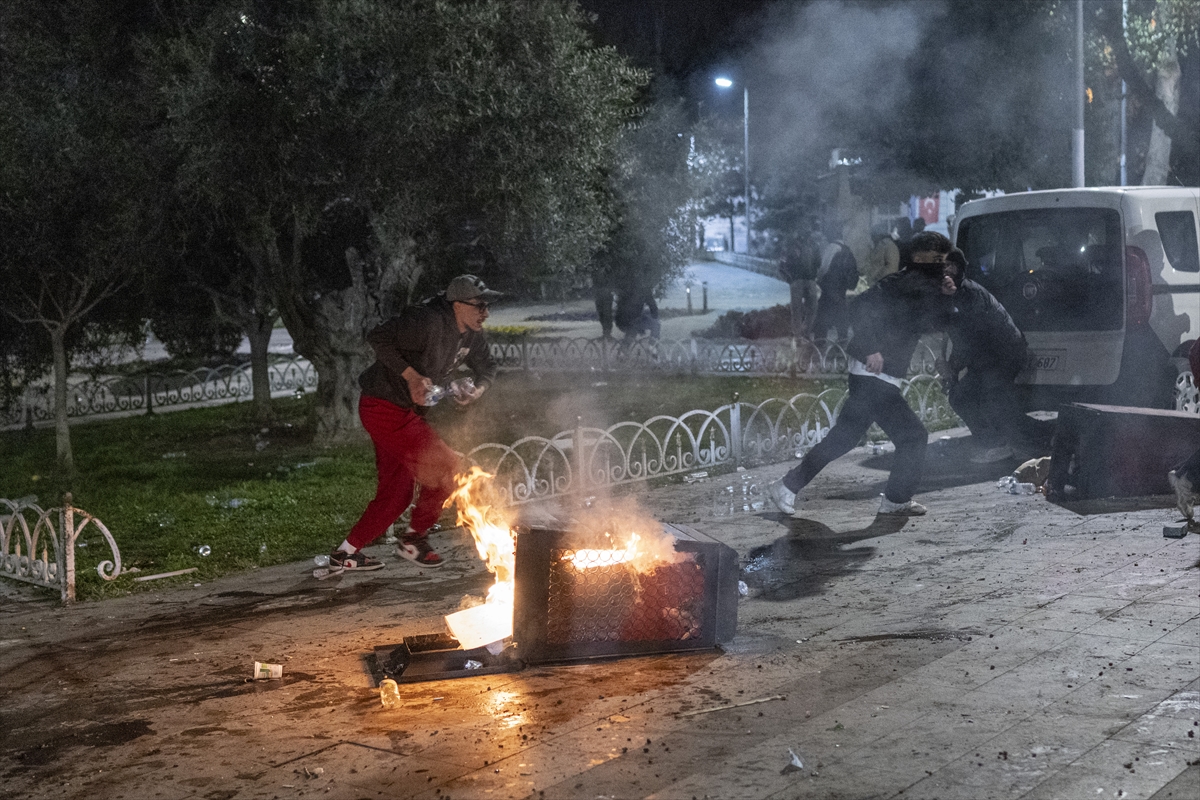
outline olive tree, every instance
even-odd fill
[[[7,329],[0,347],[9,398],[21,386],[40,379],[47,364],[52,368],[58,465],[70,476],[75,468],[67,417],[67,384],[73,353],[88,345],[110,343],[116,333],[135,340],[140,334],[140,281],[156,218],[150,155],[146,149],[129,39],[121,18],[85,2],[11,2],[0,8],[0,226],[0,309]]]
[[[491,252],[500,283],[517,282],[525,273],[570,272],[582,268],[608,232],[612,210],[606,176],[620,124],[631,114],[634,94],[646,78],[611,51],[591,45],[576,6],[555,0],[450,2],[446,0],[299,0],[290,4],[223,0],[195,5],[191,15],[181,14],[177,35],[148,43],[144,55],[167,120],[163,133],[178,161],[177,190],[220,211],[247,263],[273,287],[275,304],[300,353],[312,360],[320,376],[315,413],[318,439],[329,443],[357,433],[355,378],[367,361],[364,333],[418,289],[442,286],[455,264],[432,257],[453,221],[466,220]]]

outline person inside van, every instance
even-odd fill
[[[954,305],[945,322],[950,350],[942,376],[951,407],[969,427],[977,450],[970,460],[975,463],[993,463],[1014,457],[1014,446],[1025,447],[1023,436],[1033,421],[1021,411],[1013,380],[1027,363],[1029,350],[1024,336],[1002,304],[980,284],[966,278],[967,260],[962,251],[954,247],[946,257],[945,273],[954,283]]]
[[[886,276],[852,302],[850,312],[854,335],[845,347],[851,358],[848,380],[848,392],[835,423],[822,440],[807,453],[799,465],[768,486],[768,497],[779,510],[796,518],[801,499],[798,495],[828,464],[856,447],[872,424],[876,422],[895,444],[894,462],[879,507],[879,515],[924,516],[926,507],[912,499],[923,474],[928,432],[905,400],[901,387],[920,337],[947,315],[955,285],[944,273],[944,258],[953,246],[944,235],[926,231],[914,236],[908,258],[900,272]]]

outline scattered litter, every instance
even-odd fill
[[[688,474],[684,477],[685,482],[690,484],[708,477],[709,475],[708,471],[697,471]]]
[[[482,662],[472,659],[468,659],[464,665],[464,669],[469,670],[473,670],[482,668],[483,666]]]
[[[133,579],[136,582],[142,582],[188,574],[198,571],[197,567],[190,568],[138,577]],[[136,567],[125,571],[130,572],[135,571]]]
[[[254,664],[254,680],[273,679],[282,679],[283,666],[279,664],[273,664],[255,661]]]
[[[313,779],[324,774],[324,769],[321,767],[310,769],[304,766],[303,773],[307,779]]]
[[[332,568],[328,566],[316,569],[312,573],[314,578],[321,580],[325,579],[329,577],[343,574],[344,570],[339,568]]]
[[[615,723],[620,723],[629,722],[632,718],[619,714],[615,714],[608,717],[608,721]]]
[[[384,708],[391,709],[399,707],[402,702],[397,682],[390,678],[386,678],[379,683],[381,702]]]
[[[236,509],[249,504],[253,501],[242,498],[231,498],[220,505],[224,508]]]
[[[161,459],[168,459],[183,458],[187,456],[186,452],[170,452],[162,454]]]
[[[1019,482],[1014,476],[1010,475],[1002,478],[995,484],[998,488],[1011,494],[1022,495],[1032,495],[1037,493],[1037,488],[1033,483],[1025,482]]]
[[[749,590],[747,582],[738,580],[738,590],[739,596],[744,597],[748,596]]]
[[[1029,482],[1041,487],[1047,480],[1051,467],[1051,456],[1031,459],[1023,463],[1014,471],[1013,476],[1018,482]]]
[[[266,553],[267,549],[267,547],[266,543],[262,543],[260,544],[259,553],[261,554]]]
[[[804,770],[803,769],[803,764],[800,758],[793,749],[788,748],[788,753],[790,757],[789,763],[782,769],[780,774],[787,774]]]
[[[329,566],[330,560],[329,555],[325,554],[321,554],[314,557],[314,564],[319,567],[325,567]]]
[[[759,698],[738,703],[685,712],[680,712],[675,715],[680,718],[693,716],[752,705],[779,700],[786,700],[786,695],[775,695],[767,697]]]
[[[208,557],[211,553],[211,547],[207,545],[202,545],[196,548],[196,552],[202,557]]]

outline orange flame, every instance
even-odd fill
[[[494,476],[476,466],[457,477],[458,487],[448,501],[456,504],[457,520],[456,524],[467,529],[475,540],[477,551],[489,570],[496,576],[496,581],[489,589],[486,602],[513,606],[513,580],[515,561],[515,540],[509,518],[490,482]]]
[[[456,504],[457,525],[468,530],[474,539],[477,551],[487,567],[496,577],[486,596],[487,613],[482,609],[460,611],[447,617],[447,622],[460,641],[468,638],[483,644],[511,635],[514,600],[515,538],[512,526],[512,512],[503,505],[503,499],[491,482],[494,476],[475,466],[456,477],[457,488],[446,502]],[[650,571],[665,563],[674,563],[686,557],[674,549],[673,541],[666,534],[641,536],[634,529],[652,531],[659,524],[631,510],[608,507],[578,521],[581,529],[613,541],[614,547],[609,549],[579,549],[563,556],[578,570],[626,564],[640,573]],[[500,634],[491,639],[483,638],[494,633]]]

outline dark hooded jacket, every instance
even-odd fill
[[[953,309],[948,319],[947,331],[952,345],[949,366],[956,372],[964,368],[1018,370],[1024,366],[1028,356],[1028,347],[1024,336],[1002,304],[983,286],[969,279],[963,279],[953,298]]]
[[[869,355],[878,352],[884,357],[883,372],[895,378],[905,378],[921,335],[938,330],[939,322],[951,314],[953,297],[942,294],[939,287],[940,278],[923,271],[909,268],[886,276],[850,302],[850,318],[854,334],[846,348],[851,356],[865,363]]]
[[[472,371],[476,386],[488,386],[496,376],[497,366],[491,355],[484,333],[475,331],[459,332],[451,303],[441,294],[421,304],[408,307],[368,333],[367,340],[375,352],[376,361],[358,377],[362,394],[385,400],[404,408],[424,409],[413,403],[403,372],[409,366],[436,384],[444,385],[458,367],[464,364]]]

